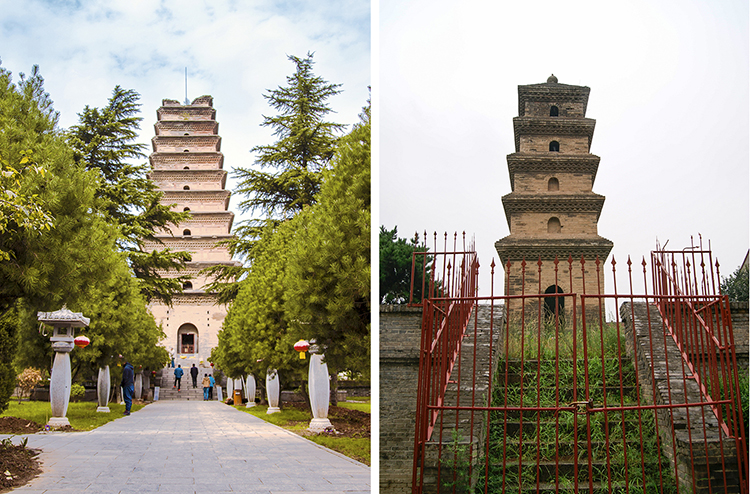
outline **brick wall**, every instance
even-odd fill
[[[550,115],[550,109],[552,105],[557,106],[559,111],[559,117],[576,117],[580,118],[584,117],[584,103],[561,100],[562,101],[527,101],[525,107],[524,116],[549,117]]]
[[[551,135],[549,136],[521,136],[519,152],[526,153],[549,153],[549,145],[551,141],[557,141],[559,144],[559,154],[587,154],[589,151],[589,141],[588,137],[582,136],[559,136]]]
[[[415,421],[416,399],[422,312],[421,308],[412,308],[395,305],[380,305],[380,483],[380,493],[405,494],[411,493]]]
[[[598,231],[597,224],[598,214],[594,211],[582,213],[544,212],[538,213],[526,213],[522,215],[511,215],[510,229],[515,237],[556,238],[584,239],[595,237]],[[547,225],[551,217],[557,217],[562,228],[562,232],[554,234],[547,233]]]
[[[534,173],[516,172],[514,180],[514,192],[525,193],[573,194],[591,192],[592,190],[592,178],[590,174],[576,173]],[[548,191],[548,185],[549,179],[554,177],[558,179],[559,185],[559,191]]]
[[[731,302],[730,307],[732,319],[732,325],[735,348],[739,368],[747,371],[748,367],[749,333],[748,302]]]

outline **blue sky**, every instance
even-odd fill
[[[142,108],[141,141],[150,145],[157,109],[163,99],[185,100],[185,66],[188,70],[188,96],[190,100],[205,94],[213,95],[225,159],[225,169],[252,165],[253,157],[248,151],[255,146],[275,142],[270,129],[260,127],[263,114],[274,114],[261,95],[285,83],[295,67],[286,55],[303,56],[314,51],[315,73],[332,83],[341,83],[343,92],[328,101],[335,112],[330,120],[349,125],[358,121],[358,115],[369,99],[370,71],[370,3],[365,0],[264,2],[183,0],[179,1],[26,1],[0,0],[0,66],[11,71],[16,81],[19,73],[30,73],[33,65],[38,64],[47,90],[60,114],[60,127],[68,127],[77,123],[77,114],[86,106],[103,107],[116,84],[140,92]],[[231,179],[226,186],[231,189],[235,184]],[[230,209],[238,202],[236,197],[230,204]]]

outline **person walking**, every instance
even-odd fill
[[[209,400],[213,400],[213,391],[215,384],[215,379],[212,374],[209,377],[209,394],[208,396]]]
[[[206,401],[209,399],[210,379],[207,374],[208,373],[204,374],[204,378],[202,380],[202,384],[204,397],[204,401]]]
[[[134,370],[132,365],[127,360],[120,356],[121,359],[125,360],[125,364],[123,367],[123,372],[121,384],[123,391],[123,397],[125,404],[125,408],[124,415],[130,415],[131,413],[132,401],[134,393]]]
[[[197,379],[199,372],[198,368],[193,363],[190,372],[192,380],[192,385],[194,389],[197,388]]]
[[[176,367],[174,371],[175,381],[173,388],[175,388],[176,387],[178,392],[180,391],[181,387],[181,379],[184,373],[184,372],[181,368],[181,364],[178,364],[177,369]]]
[[[175,351],[173,347],[170,347],[169,354],[170,354],[171,364],[171,368],[174,368],[175,366]]]

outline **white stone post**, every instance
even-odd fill
[[[108,404],[110,389],[110,370],[108,365],[103,368],[99,368],[97,383],[97,389],[98,405],[97,412],[109,413],[110,411]]]
[[[269,405],[267,412],[267,414],[277,413],[281,411],[279,407],[280,389],[280,385],[278,377],[278,372],[274,369],[269,369],[266,376],[266,383],[267,397]]]
[[[246,379],[246,388],[245,386],[247,401],[246,408],[250,408],[256,406],[255,402],[256,386],[255,377],[251,374],[249,374]]]
[[[133,399],[142,400],[143,384],[143,374],[141,370],[135,374],[134,390],[134,394]]]
[[[233,379],[228,377],[227,379],[227,383],[226,390],[227,398],[233,398],[234,388],[234,381]]]
[[[52,415],[48,423],[49,427],[59,427],[70,425],[69,421],[66,416],[67,410],[69,404],[71,383],[71,368],[69,352],[72,350],[73,345],[71,341],[69,350],[64,350],[60,341],[52,345],[55,350],[55,356],[52,371],[50,386],[50,399]]]
[[[313,417],[308,428],[311,432],[322,432],[329,428],[333,427],[328,417],[330,387],[328,370],[327,365],[323,360],[323,355],[311,353],[308,378],[309,392]]]

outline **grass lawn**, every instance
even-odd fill
[[[366,402],[358,400],[357,402],[353,402],[349,401],[345,402],[339,401],[338,406],[351,409],[358,410],[368,413],[371,413],[371,406],[368,398]]]
[[[95,412],[98,406],[97,402],[73,402],[68,405],[67,416],[73,429],[85,431],[91,430],[123,416],[125,406],[114,403],[109,403],[110,413]],[[10,400],[8,409],[0,415],[0,417],[7,416],[16,417],[36,422],[43,426],[47,423],[51,415],[51,406],[49,402],[41,401],[23,401],[19,404],[17,400]],[[133,404],[130,412],[136,412],[145,405]]]
[[[370,438],[357,438],[342,436],[334,436],[323,434],[314,434],[306,431],[312,416],[310,412],[291,408],[285,409],[278,413],[267,415],[268,406],[260,405],[246,409],[244,405],[238,405],[237,409],[255,416],[263,420],[301,435],[307,439],[361,462],[370,465],[371,458],[370,449]],[[356,409],[369,412],[370,404],[345,403],[348,405],[355,405]],[[345,405],[343,402],[339,402],[339,406]],[[360,408],[366,406],[366,410]]]

